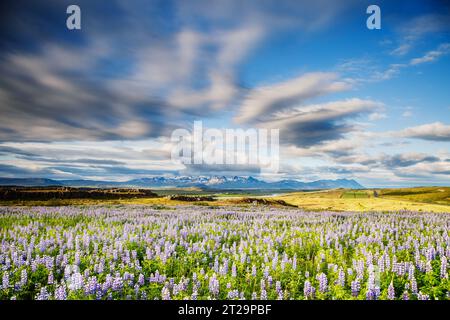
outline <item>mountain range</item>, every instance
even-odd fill
[[[325,189],[343,188],[354,189],[360,189],[365,188],[354,179],[319,180],[311,182],[304,182],[296,180],[282,180],[274,182],[268,182],[251,177],[236,176],[232,177],[220,176],[191,176],[161,177],[153,177],[134,179],[123,182],[107,181],[85,180],[57,180],[42,178],[0,178],[0,185],[7,186],[57,186],[88,187],[105,188],[109,187],[150,188],[181,188],[196,187],[204,189],[253,189],[276,190],[282,189],[287,190],[302,190]]]

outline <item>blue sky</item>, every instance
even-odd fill
[[[450,185],[450,6],[444,1],[245,1],[18,1],[5,5],[0,25],[0,177],[44,177],[56,179],[79,179],[122,180],[153,175],[258,175],[254,168],[222,166],[193,167],[173,163],[170,158],[171,147],[170,134],[175,128],[189,128],[196,119],[211,127],[226,128],[280,128],[280,173],[264,179],[297,179],[307,181],[322,179],[352,178],[369,187],[382,186]],[[79,4],[82,13],[81,30],[67,30],[65,10],[69,4]],[[381,30],[366,29],[366,7],[375,3],[381,7]]]

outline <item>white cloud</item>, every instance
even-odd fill
[[[394,63],[389,65],[383,69],[379,66],[376,66],[374,61],[370,61],[370,59],[353,59],[345,61],[337,66],[337,70],[349,75],[352,77],[352,81],[356,83],[373,82],[388,80],[393,78],[398,75],[402,69],[409,67],[418,65],[429,62],[432,62],[445,55],[450,53],[450,43],[442,43],[434,50],[428,51],[424,56],[412,59],[404,63]],[[401,49],[406,50],[406,46]]]
[[[341,100],[318,104],[314,104],[295,107],[273,113],[271,117],[263,121],[258,122],[257,126],[265,128],[269,128],[280,129],[280,141],[283,143],[291,143],[302,147],[306,147],[318,144],[327,141],[335,141],[343,138],[346,134],[358,130],[358,127],[348,121],[361,115],[371,113],[383,107],[382,103],[370,100],[364,100],[356,98]]]
[[[402,56],[407,54],[415,47],[418,42],[429,34],[441,32],[449,29],[448,17],[444,14],[426,14],[409,19],[405,19],[405,22],[400,27],[398,31],[400,40],[397,47],[390,51],[390,55]]]
[[[371,121],[375,121],[387,118],[387,115],[384,113],[376,112],[369,115],[369,120]]]
[[[410,62],[411,65],[417,65],[425,63],[434,61],[440,57],[449,53],[450,53],[450,43],[444,43],[440,45],[439,45],[437,49],[427,52],[424,56],[417,58],[412,59]]]
[[[205,34],[200,37],[196,36],[192,37],[196,44],[197,52],[193,53],[192,50],[188,50],[190,56],[195,56],[198,63],[197,68],[191,68],[193,73],[203,69],[205,79],[209,84],[200,88],[192,88],[190,82],[187,78],[185,83],[174,88],[168,95],[168,102],[175,107],[183,109],[204,109],[206,105],[214,109],[223,108],[233,100],[240,93],[240,89],[235,83],[235,68],[265,35],[265,30],[259,26],[255,25],[249,25],[240,27],[235,29]],[[215,47],[214,54],[205,53],[211,51],[208,47]],[[188,48],[193,47],[189,45]]]
[[[388,80],[394,77],[399,74],[401,69],[407,66],[408,65],[402,64],[390,64],[388,68],[382,71],[376,71],[367,79],[370,81],[377,81]]]
[[[294,104],[300,104],[305,100],[331,93],[342,91],[350,88],[349,84],[343,81],[339,80],[337,74],[333,73],[318,72],[314,73],[308,73],[295,78],[271,85],[264,86],[251,90],[244,99],[234,120],[238,123],[243,123],[250,122],[264,118],[270,117],[275,112],[290,107]]]
[[[408,53],[412,46],[411,44],[407,43],[406,44],[402,44],[400,45],[389,53],[392,55],[395,55],[400,56],[404,55]]]
[[[414,127],[407,128],[399,132],[393,134],[403,137],[420,139],[434,141],[450,141],[450,125],[447,125],[440,122],[433,122],[435,123],[426,124]]]
[[[394,171],[397,176],[410,177],[418,177],[427,178],[425,177],[432,178],[435,182],[439,176],[443,176],[441,177],[448,180],[450,176],[450,163],[441,161],[442,162],[427,163],[429,162],[421,162],[409,167],[399,168]]]
[[[413,115],[413,113],[411,111],[407,110],[403,112],[402,115],[404,117],[412,117]]]

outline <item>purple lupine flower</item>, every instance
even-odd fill
[[[239,291],[237,290],[233,290],[229,291],[227,295],[227,299],[235,299],[239,298]]]
[[[355,279],[355,280],[351,282],[351,286],[352,296],[357,297],[359,294],[361,287],[359,279]]]
[[[100,261],[97,267],[97,271],[96,272],[100,274],[104,272],[104,261],[102,261],[104,260]]]
[[[170,291],[167,287],[168,286],[164,286],[162,289],[161,294],[162,300],[171,300]]]
[[[430,300],[430,299],[429,295],[425,294],[422,294],[422,292],[419,292],[417,296],[418,300]]]
[[[134,291],[136,299],[138,298],[140,290],[140,287],[138,283],[137,282],[134,286]]]
[[[70,265],[66,265],[64,268],[64,280],[68,280],[71,274],[71,270]]]
[[[94,294],[96,292],[98,285],[98,284],[96,276],[93,276],[89,277],[85,285],[85,294],[88,295]]]
[[[384,254],[383,256],[382,254],[378,260],[378,267],[380,271],[380,273],[383,273],[385,268],[384,258]]]
[[[215,258],[213,270],[216,272],[219,272],[219,261],[217,255]]]
[[[267,291],[264,289],[261,290],[260,299],[263,300],[267,300]]]
[[[410,264],[408,272],[408,278],[410,281],[414,278],[415,272],[415,268],[413,264]]]
[[[282,292],[281,282],[280,281],[276,281],[276,285],[275,285],[278,296],[280,293],[281,292]]]
[[[63,284],[61,284],[57,286],[55,290],[54,296],[56,300],[65,300],[67,299],[67,295],[65,285]]]
[[[411,281],[411,291],[415,294],[417,294],[418,293],[417,282],[414,276]]]
[[[139,286],[143,286],[145,283],[145,278],[143,274],[141,273],[140,273],[138,278],[138,282],[137,282]]]
[[[277,300],[283,300],[284,299],[283,294],[282,290],[281,292],[280,290],[277,294]]]
[[[226,275],[228,272],[228,267],[229,263],[228,259],[224,258],[226,259],[223,259],[223,266],[222,266],[220,274],[222,275]]]
[[[376,298],[375,293],[373,289],[368,289],[366,293],[366,300],[375,300]]]
[[[316,278],[319,282],[319,292],[323,293],[327,292],[328,288],[328,284],[327,277],[324,273],[321,273],[317,275]]]
[[[20,287],[22,287],[26,286],[26,285],[28,281],[28,277],[26,268],[25,270],[24,268],[21,272]]]
[[[278,262],[278,252],[276,252],[274,257],[272,261],[272,269],[275,270],[276,270],[276,269]]]
[[[407,291],[405,290],[402,296],[402,299],[405,300],[409,300],[409,295]]]
[[[47,291],[47,288],[46,287],[42,287],[36,297],[36,300],[49,300],[49,296],[50,297]]]
[[[173,284],[172,287],[172,292],[173,296],[179,295],[178,294],[180,291],[180,286],[177,284]]]
[[[306,280],[304,284],[304,295],[306,299],[310,299],[309,298],[313,299],[315,295],[315,289],[311,284],[309,280]]]
[[[216,277],[216,274],[213,274],[209,280],[209,291],[211,295],[215,297],[218,296],[219,292],[219,281]]]
[[[116,273],[116,275],[113,280],[112,286],[112,290],[114,291],[118,291],[122,289],[123,287],[123,280],[119,273]]]
[[[75,251],[74,263],[75,265],[79,265],[80,263],[80,253],[78,250],[76,253]]]
[[[257,275],[257,270],[255,265],[252,265],[252,277],[256,277]]]
[[[83,286],[83,277],[80,273],[76,272],[77,273],[72,274],[70,278],[68,280],[68,285],[69,289],[75,291],[81,289]]]
[[[338,277],[337,282],[338,285],[342,287],[346,286],[345,285],[345,272],[341,269],[339,269]]]
[[[395,298],[395,291],[392,281],[391,282],[388,288],[388,295],[387,295],[389,300],[394,300]]]
[[[261,290],[265,289],[265,283],[264,279],[261,279],[260,282],[260,286]]]
[[[51,285],[54,283],[54,279],[53,272],[51,272],[48,274],[48,278],[47,282],[50,286]]]
[[[385,257],[385,270],[389,271],[391,268],[391,262],[390,258],[388,254],[386,254]]]
[[[269,276],[269,268],[267,265],[264,269],[263,276],[266,280]]]
[[[356,269],[357,277],[359,278],[363,278],[365,268],[364,270],[364,260],[359,260],[357,264]]]
[[[442,256],[441,259],[440,276],[442,278],[448,278],[447,269],[447,258],[444,256]]]
[[[191,297],[191,300],[197,300],[198,294],[197,290],[195,290],[197,289],[193,290]]]
[[[9,273],[10,272],[6,271],[3,273],[2,280],[2,287],[5,291],[6,290],[8,289],[10,285],[9,280]]]
[[[109,274],[107,274],[105,280],[105,281],[102,286],[102,290],[106,292],[108,290],[112,287],[113,279],[113,277]]]
[[[368,274],[369,272],[368,279],[368,283],[366,295],[366,299],[369,300],[377,300],[380,294],[380,289],[375,283],[375,270],[373,265],[370,265],[368,269]]]

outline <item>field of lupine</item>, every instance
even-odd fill
[[[168,210],[137,206],[109,207],[73,207],[0,207],[0,299],[303,299],[407,299],[411,300],[450,299],[450,285],[447,257],[450,257],[450,215],[407,212],[379,213],[361,213],[305,212],[296,209],[254,208],[215,208],[182,206]]]

